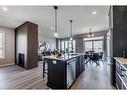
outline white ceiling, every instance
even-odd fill
[[[109,6],[59,6],[58,9],[58,37],[68,37],[70,33],[70,25],[69,20],[72,19],[73,21],[73,32],[74,36],[76,34],[88,33],[89,32],[89,28],[92,28],[92,32],[106,30],[108,29],[108,16]],[[40,31],[39,35],[42,35],[48,37],[54,37],[54,31],[50,28],[54,26],[54,10],[52,6],[7,6],[8,10],[7,12],[3,11],[0,7],[0,25],[8,27],[15,28],[17,27],[26,21],[30,21],[39,25],[39,31]],[[92,14],[93,11],[96,11],[97,14],[95,15]]]

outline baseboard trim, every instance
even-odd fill
[[[0,68],[3,67],[5,67],[15,65],[14,63],[10,63],[8,64],[0,64]]]

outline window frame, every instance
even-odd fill
[[[6,40],[5,36],[5,32],[4,31],[0,31],[1,34],[2,32],[2,57],[0,57],[0,59],[5,59],[5,38]]]
[[[102,51],[104,51],[104,36],[100,36],[96,37],[88,38],[88,41],[87,38],[85,38],[83,39],[84,43],[84,49],[85,47],[85,42],[92,42],[92,50],[94,50],[94,41],[102,41]],[[95,39],[92,39],[93,38]],[[96,38],[97,38],[97,39],[96,40]],[[84,51],[85,53],[85,50]]]

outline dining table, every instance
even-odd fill
[[[99,64],[93,60],[93,55],[94,53],[98,53],[100,52],[90,51],[88,52],[86,52],[85,55],[86,62],[84,63],[87,64],[89,62],[95,62],[98,66]]]

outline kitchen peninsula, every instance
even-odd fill
[[[44,59],[48,64],[48,79],[47,86],[51,87],[49,88],[58,89],[69,89],[72,85],[74,82],[78,77],[85,69],[84,60],[85,62],[84,58],[84,54],[65,54],[63,55],[59,58],[58,58],[55,56],[45,56]]]

